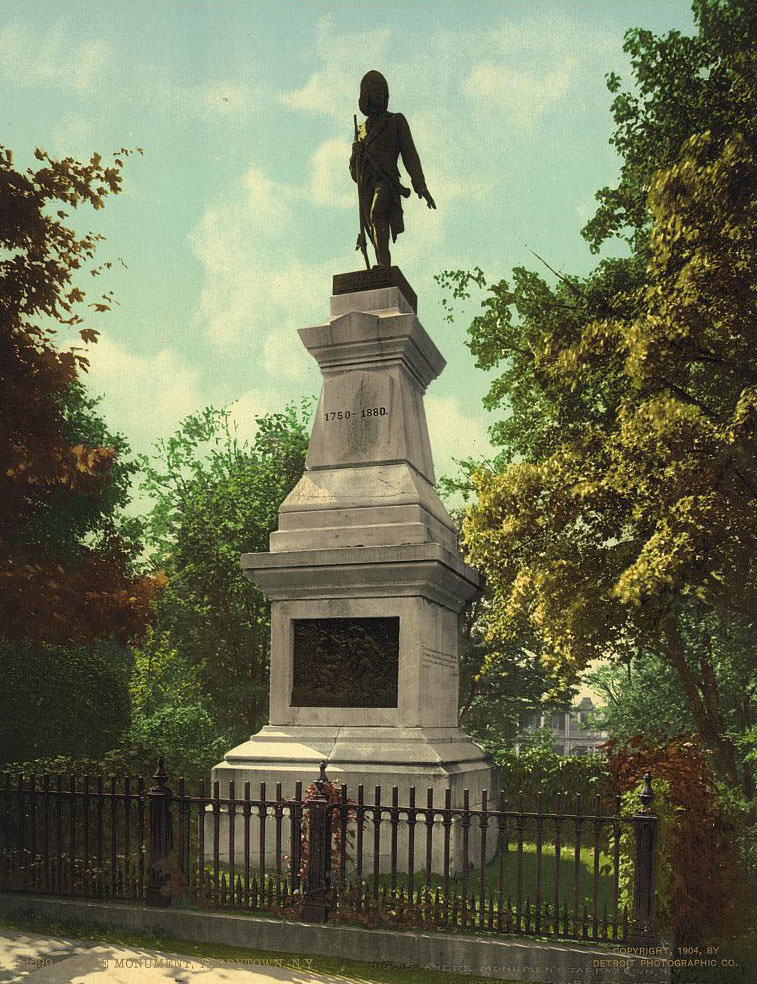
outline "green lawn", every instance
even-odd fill
[[[537,890],[537,853],[536,844],[525,842],[519,863],[517,851],[511,849],[503,856],[503,865],[497,856],[487,866],[484,873],[485,908],[483,929],[488,926],[490,910],[494,928],[498,926],[499,888],[501,879],[503,909],[506,914],[505,927],[514,932],[517,926],[519,870],[520,874],[520,927],[523,932],[552,934],[557,870],[555,845],[543,845]],[[593,927],[594,867],[594,850],[587,847],[580,850],[577,867],[574,848],[561,850],[559,872],[560,935],[563,935],[566,912],[570,921],[568,932],[575,935],[583,935],[585,916],[587,932],[591,937]],[[462,901],[464,889],[468,902],[466,906],[467,924],[472,927],[474,916],[471,901],[475,895],[475,924],[480,927],[481,872],[472,868],[465,885],[462,877],[449,878],[449,904],[446,911],[447,925],[462,925]],[[610,859],[600,852],[596,887],[598,931],[603,934],[605,916],[608,921],[608,932],[611,937],[614,912],[614,883]],[[429,881],[432,903],[438,890],[441,903],[434,921],[443,919],[444,878],[434,873]],[[405,901],[411,884],[407,873],[397,872],[395,898]],[[425,896],[426,870],[414,873],[412,888],[415,899]],[[391,896],[392,880],[390,874],[380,874],[378,881],[379,900]],[[373,875],[364,869],[363,878],[370,900],[373,896]],[[537,927],[536,914],[537,897],[540,902],[541,916]],[[623,912],[618,910],[619,933],[623,920]],[[352,873],[348,867],[346,878],[348,885]],[[338,883],[339,876],[336,872],[334,880]]]
[[[577,871],[578,899],[579,908],[586,901],[590,906],[594,885],[594,850],[587,847],[581,849],[577,870],[574,849],[561,849],[559,870],[560,874],[560,903],[573,907]],[[523,906],[527,899],[534,905],[537,898],[537,852],[535,844],[526,842],[523,846],[521,869],[521,894]],[[554,845],[542,845],[539,895],[542,903],[554,903],[557,874],[556,855]],[[517,852],[512,849],[504,854],[502,869],[503,896],[516,904],[519,866]],[[609,910],[613,900],[613,877],[608,872],[611,859],[600,852],[600,870],[597,882],[599,908],[606,900]],[[496,856],[485,868],[485,894],[497,897],[500,880],[500,861]],[[467,881],[467,894],[475,893],[479,897],[481,884],[480,869],[471,869]],[[450,893],[463,894],[463,878],[459,876],[449,880]],[[414,892],[426,885],[425,869],[420,872],[415,870],[413,884]],[[432,874],[430,883],[432,891],[443,888],[443,876]],[[397,886],[406,889],[410,888],[407,873],[397,873]],[[389,885],[391,880],[389,875],[380,875],[379,885]],[[364,864],[363,878],[372,883],[372,870],[367,872]]]
[[[480,913],[481,881],[480,871],[471,868],[466,885],[462,877],[449,878],[449,903],[444,910],[444,878],[434,873],[430,880],[430,909],[413,918],[406,912],[410,880],[407,873],[398,871],[395,881],[395,894],[392,902],[392,877],[387,873],[379,875],[376,893],[374,887],[372,856],[364,856],[362,902],[359,908],[380,911],[383,915],[382,922],[395,920],[391,913],[400,910],[399,924],[417,925],[427,920],[438,926],[463,927],[463,889],[466,896],[465,921],[468,928],[499,928],[499,888],[501,879],[503,911],[502,929],[509,932],[517,931],[519,869],[520,873],[520,930],[532,934],[584,936],[584,926],[589,937],[593,935],[594,849],[586,846],[580,850],[577,866],[574,847],[562,848],[559,867],[559,892],[560,916],[559,933],[554,932],[554,909],[557,874],[556,852],[553,844],[543,844],[537,891],[537,852],[535,843],[524,841],[520,864],[517,851],[513,847],[503,855],[503,864],[497,856],[486,866],[484,881],[485,901],[483,926]],[[610,858],[600,852],[596,886],[598,934],[603,937],[606,917],[608,938],[615,938],[612,923],[614,915],[614,881]],[[414,872],[412,887],[414,901],[422,907],[425,896],[426,878],[424,870]],[[348,862],[345,878],[348,900],[354,909],[356,903],[355,876],[354,866]],[[340,882],[339,871],[332,871],[332,885],[338,889]],[[618,934],[622,932],[623,910],[618,910]],[[229,875],[228,866],[220,862],[219,875]],[[540,901],[540,919],[536,919],[537,896]],[[237,880],[240,873],[238,864],[234,869]],[[378,896],[379,906],[374,905],[374,893]],[[566,914],[569,921],[567,932],[565,926]]]

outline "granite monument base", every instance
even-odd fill
[[[219,781],[221,798],[228,795],[228,782],[233,782],[237,800],[249,781],[251,799],[260,798],[260,784],[264,782],[266,799],[275,799],[276,784],[280,782],[282,799],[292,799],[298,779],[304,792],[318,775],[320,762],[327,761],[327,778],[347,787],[348,798],[357,803],[359,786],[363,785],[363,801],[368,808],[365,812],[362,866],[364,877],[374,871],[374,822],[377,785],[380,789],[379,803],[386,809],[392,806],[393,787],[397,787],[399,814],[396,850],[398,872],[408,872],[410,841],[407,809],[414,789],[415,808],[426,808],[430,803],[440,810],[445,804],[445,791],[450,788],[452,809],[462,808],[466,789],[471,810],[481,810],[482,791],[487,788],[489,808],[497,808],[498,791],[492,788],[493,771],[482,750],[460,728],[439,728],[291,726],[267,726],[246,742],[231,750],[213,771],[213,779]],[[417,813],[413,841],[413,866],[416,874],[424,872],[430,830],[432,873],[443,874],[445,830],[439,813],[431,826],[423,813]],[[465,861],[465,835],[458,817],[454,816],[449,835],[450,874],[461,875]],[[379,828],[379,871],[391,871],[392,839],[389,809],[382,810]],[[479,817],[473,817],[468,832],[468,867],[479,866],[481,855],[481,826]],[[276,869],[275,820],[271,812],[266,822],[265,863],[268,873]],[[250,865],[259,869],[260,821],[257,809],[253,809],[250,830]],[[238,813],[235,820],[234,851],[236,865],[244,862],[244,818]],[[221,857],[229,860],[229,816],[223,811],[219,819]],[[497,823],[489,821],[484,848],[487,862],[493,858],[497,844]],[[282,827],[282,853],[289,855],[290,831],[286,810]],[[213,816],[206,815],[206,851],[210,860],[213,841]],[[349,839],[347,878],[355,871],[355,834]],[[289,873],[285,861],[282,871]]]
[[[407,871],[412,844],[415,872],[424,870],[429,839],[432,872],[443,873],[446,843],[452,874],[462,873],[466,862],[481,863],[481,823],[476,816],[468,827],[453,816],[451,826],[418,813],[414,827],[405,814],[414,790],[416,808],[425,809],[431,789],[434,808],[443,809],[448,788],[453,807],[479,808],[486,788],[490,806],[496,806],[496,776],[484,752],[458,727],[458,618],[466,603],[479,595],[483,581],[458,552],[456,527],[437,494],[423,398],[426,388],[443,371],[445,360],[417,317],[417,296],[397,268],[352,272],[335,277],[328,322],[299,330],[301,341],[321,368],[323,382],[302,477],[283,503],[268,552],[243,554],[242,570],[271,601],[270,725],[230,752],[212,772],[224,797],[232,781],[239,801],[247,781],[254,800],[263,781],[270,801],[280,782],[282,798],[292,798],[298,779],[305,788],[318,777],[320,761],[327,760],[327,778],[345,786],[355,802],[362,784],[367,817],[363,843],[363,873],[373,871],[375,787],[381,786],[381,805],[391,809],[394,786],[400,812],[395,849],[398,871]],[[269,817],[262,849],[259,812],[253,808],[251,822],[252,864],[263,853],[267,869],[276,870],[275,818]],[[206,818],[206,850],[213,851],[216,821],[221,860],[232,853],[228,814]],[[378,870],[389,871],[393,852],[391,814],[386,812],[378,823]],[[244,817],[234,821],[233,854],[238,862],[244,857]],[[496,824],[490,823],[483,850],[487,861],[497,843]],[[280,852],[290,853],[288,823],[283,824]]]

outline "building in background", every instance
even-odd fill
[[[567,712],[559,712],[533,715],[522,729],[523,736],[540,728],[548,728],[553,734],[556,752],[561,755],[584,755],[594,752],[609,736],[606,731],[589,729],[587,725],[590,713],[597,709],[590,696],[585,696]],[[519,744],[516,744],[516,751],[520,751]]]

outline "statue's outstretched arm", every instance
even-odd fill
[[[409,125],[404,115],[398,113],[398,142],[399,150],[403,164],[411,179],[413,187],[418,196],[425,199],[429,208],[436,208],[435,202],[427,188],[419,156],[413,141]]]

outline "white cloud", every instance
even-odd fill
[[[298,111],[349,119],[357,100],[359,81],[369,68],[379,68],[387,50],[391,34],[387,28],[353,34],[336,34],[332,17],[328,14],[319,21],[313,47],[323,63],[321,68],[312,74],[302,86],[281,95],[279,100],[289,108]]]
[[[104,41],[98,40],[76,43],[59,25],[53,26],[42,36],[33,34],[18,24],[12,24],[0,29],[0,64],[5,75],[19,85],[40,85],[65,87],[83,91],[90,89],[101,75],[111,53],[109,46]]]
[[[257,433],[256,417],[262,416],[271,409],[272,404],[270,398],[261,390],[252,388],[244,393],[228,407],[232,421],[236,426],[238,436],[241,442],[245,440],[252,441]]]
[[[88,347],[89,371],[84,378],[89,391],[95,395],[103,394],[101,407],[106,418],[113,422],[113,426],[127,434],[136,448],[145,449],[154,441],[172,431],[186,415],[196,411],[205,405],[200,383],[200,372],[187,365],[178,353],[166,348],[150,356],[140,356],[128,351],[103,333],[97,343]]]
[[[310,188],[312,200],[316,206],[347,208],[356,206],[356,196],[353,183],[346,172],[351,152],[351,144],[345,140],[333,139],[320,144],[312,159],[312,172]]]
[[[280,101],[290,109],[322,114],[334,114],[336,110],[336,104],[341,102],[341,93],[346,76],[343,69],[335,68],[314,73],[301,88],[281,95]]]
[[[101,73],[109,57],[109,48],[103,41],[92,41],[78,47],[75,52],[75,56],[72,60],[73,68],[72,79],[75,89],[88,89]]]
[[[440,396],[430,395],[425,398],[426,414],[436,476],[456,474],[457,468],[452,459],[476,458],[480,457],[487,458],[495,454],[488,440],[486,420],[482,414],[468,413],[460,407],[459,398],[452,396]]]
[[[579,60],[571,56],[566,56],[545,70],[535,64],[523,69],[489,60],[481,62],[474,67],[463,86],[465,94],[485,104],[487,112],[501,114],[503,119],[523,128],[529,128],[537,120],[566,98],[579,81]]]
[[[313,368],[312,359],[307,353],[295,329],[304,325],[296,326],[290,322],[285,327],[275,329],[266,336],[263,348],[263,366],[273,379],[298,380],[305,380]],[[294,288],[317,292],[323,284],[319,277],[316,283],[315,277],[308,287],[304,287],[306,271],[304,275],[290,276],[290,282]]]
[[[79,117],[69,117],[60,121],[53,134],[53,151],[61,157],[72,156],[81,160],[90,158],[92,152],[92,148],[95,143],[93,126],[91,120]]]
[[[489,120],[494,119],[527,131],[545,115],[559,105],[567,105],[569,100],[583,100],[586,76],[599,78],[607,69],[607,56],[621,54],[618,38],[598,24],[588,33],[582,19],[572,15],[566,4],[566,9],[544,10],[524,10],[516,19],[504,18],[485,35],[459,40],[467,55],[462,91]]]
[[[253,346],[263,367],[273,378],[300,379],[308,375],[312,362],[299,341],[295,330],[313,321],[314,307],[327,291],[335,264],[327,258],[305,263],[297,256],[295,229],[310,198],[310,189],[271,180],[254,164],[227,197],[211,205],[190,235],[191,245],[203,268],[203,280],[198,318],[211,341],[221,348],[229,349],[243,343]]]

